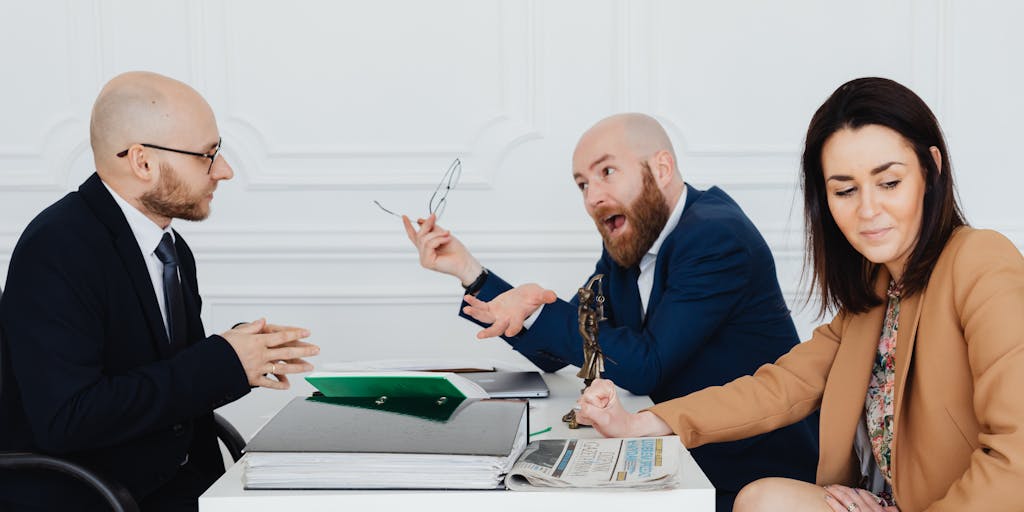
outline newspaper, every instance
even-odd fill
[[[553,490],[573,488],[600,488],[604,490],[651,490],[677,487],[682,446],[676,435],[664,437],[542,440],[531,442],[507,476],[504,484],[511,490]]]

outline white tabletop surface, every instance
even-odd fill
[[[235,512],[241,510],[248,512],[315,511],[396,510],[400,507],[416,511],[447,510],[515,511],[519,512],[581,510],[653,510],[657,507],[674,510],[697,511],[714,511],[715,490],[694,460],[685,453],[681,462],[680,487],[671,490],[634,492],[625,491],[575,490],[557,492],[489,491],[352,490],[302,491],[243,490],[242,485],[242,463],[236,463],[199,498],[200,512]],[[530,429],[535,432],[550,426],[549,432],[531,437],[531,439],[587,438],[600,436],[591,428],[571,430],[559,420],[573,406],[582,386],[581,380],[575,377],[575,369],[566,369],[557,373],[543,375],[552,393],[548,399],[530,399]],[[620,390],[620,399],[628,410],[633,411],[652,405],[649,397],[633,395]]]

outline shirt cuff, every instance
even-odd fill
[[[525,319],[523,323],[523,328],[530,329],[543,310],[544,306],[543,304],[535,310],[530,316]]]

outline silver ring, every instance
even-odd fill
[[[847,510],[851,512],[854,512],[860,508],[856,505],[857,504],[851,502],[846,505]]]
[[[272,367],[271,374],[276,374],[276,362],[274,362],[273,364],[272,362]],[[853,510],[852,508],[851,511]]]

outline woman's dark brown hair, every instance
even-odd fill
[[[922,99],[906,87],[889,79],[871,77],[855,79],[840,86],[815,113],[808,128],[802,160],[806,245],[805,266],[812,269],[811,287],[819,292],[822,316],[833,308],[859,314],[883,302],[873,288],[879,268],[856,251],[839,229],[828,207],[822,160],[822,148],[831,135],[842,129],[857,129],[866,125],[881,125],[896,131],[912,146],[923,171],[926,188],[923,201],[922,224],[901,280],[903,294],[907,297],[924,289],[937,259],[955,229],[966,224],[956,197],[950,158],[942,132],[934,115]],[[932,145],[941,153],[941,173],[930,153]]]

